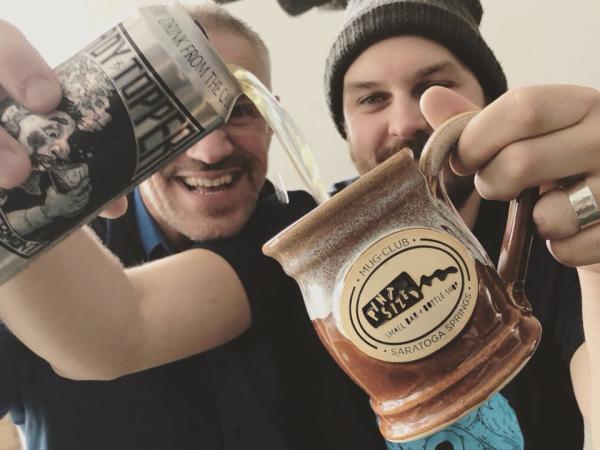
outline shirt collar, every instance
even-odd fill
[[[150,259],[158,252],[164,254],[170,254],[171,252],[164,236],[160,230],[156,222],[150,214],[143,201],[138,188],[134,189],[134,208],[138,231],[146,259]]]
[[[168,244],[164,235],[161,231],[156,222],[147,209],[144,203],[138,188],[136,187],[133,193],[135,218],[136,218],[138,234],[140,238],[146,260],[158,259],[158,257],[173,254]],[[263,199],[274,193],[274,187],[267,179],[259,195],[259,199]]]

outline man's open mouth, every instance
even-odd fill
[[[54,167],[62,165],[62,161],[56,159],[45,155],[34,154],[30,157],[32,166],[38,170],[44,170],[44,169],[48,170]]]
[[[208,177],[193,176],[177,177],[178,182],[191,192],[206,193],[214,193],[223,191],[228,189],[240,179],[243,172],[235,172],[216,177],[206,178]]]

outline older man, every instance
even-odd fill
[[[315,205],[307,193],[290,193],[290,205],[280,204],[265,177],[271,131],[246,97],[235,105],[230,120],[141,184],[130,197],[128,212],[117,220],[98,219],[92,224],[106,246],[102,245],[89,229],[81,229],[33,262],[27,269],[0,288],[0,317],[14,335],[3,329],[0,333],[0,414],[9,410],[25,432],[29,449],[178,449],[281,449],[334,448],[338,443],[345,448],[374,448],[383,444],[365,400],[327,356],[308,320],[298,289],[275,262],[261,255],[260,244]],[[16,100],[35,112],[45,112],[55,106],[60,93],[54,76],[12,27],[1,23],[3,56],[19,60],[29,71],[12,71],[16,65],[0,64],[0,81]],[[204,26],[212,44],[225,61],[244,67],[267,85],[271,83],[268,51],[259,37],[246,25],[218,8],[188,6],[188,12]],[[7,188],[18,183],[23,171],[11,171],[7,156],[0,168],[0,184]],[[21,150],[4,134],[0,134],[0,145],[18,159]],[[39,83],[50,86],[40,91],[33,82],[35,74]],[[69,379],[111,380],[101,382],[75,381]]]

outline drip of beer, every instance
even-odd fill
[[[239,83],[242,91],[255,105],[277,137],[304,183],[316,202],[320,204],[327,200],[329,196],[320,179],[320,175],[313,156],[299,129],[289,114],[281,106],[277,100],[263,84],[250,72],[236,65],[228,64],[229,68]]]

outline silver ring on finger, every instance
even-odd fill
[[[565,191],[568,196],[569,201],[576,215],[580,230],[585,229],[599,222],[600,222],[600,210],[592,192],[585,181],[580,181],[565,189]]]

